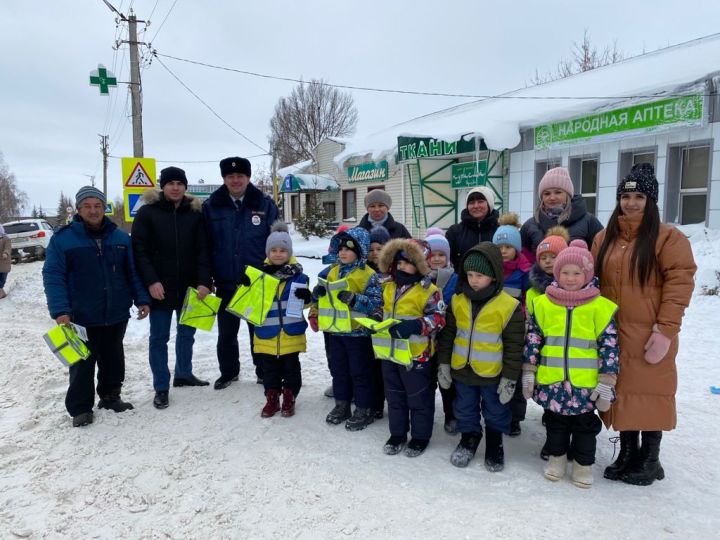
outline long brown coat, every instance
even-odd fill
[[[9,273],[11,270],[11,239],[7,236],[2,236],[0,239],[0,273]]]
[[[673,226],[661,224],[656,246],[659,274],[651,277],[648,285],[642,290],[635,277],[634,284],[629,271],[631,254],[637,242],[643,241],[638,236],[639,221],[620,216],[618,239],[609,247],[604,261],[600,287],[602,295],[618,304],[617,322],[619,331],[620,369],[616,387],[617,399],[610,410],[602,415],[605,425],[619,431],[631,430],[666,431],[676,428],[675,396],[677,387],[677,373],[675,359],[678,349],[678,335],[683,316],[692,296],[696,267],[689,242],[685,236]],[[657,364],[650,364],[644,360],[644,347],[656,322],[661,333],[672,339],[668,354]],[[596,258],[607,230],[603,230],[594,239],[592,253]]]

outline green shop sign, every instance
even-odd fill
[[[488,172],[488,160],[482,160],[475,162],[469,162],[451,165],[451,188],[456,189],[468,188],[486,185]]]
[[[400,136],[398,139],[398,163],[421,158],[433,157],[450,156],[459,154],[475,152],[475,139],[466,140],[462,139],[450,142],[431,138],[426,138],[406,137]],[[480,141],[480,146],[479,150],[488,150],[483,141]]]
[[[369,162],[347,167],[348,182],[352,183],[356,182],[371,181],[386,181],[389,177],[389,169],[387,160],[384,160],[378,163],[374,162]]]
[[[660,100],[597,114],[539,126],[534,129],[535,147],[540,148],[572,143],[591,138],[635,130],[651,131],[660,128],[702,124],[704,116],[704,100],[702,95],[689,95]]]

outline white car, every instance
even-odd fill
[[[16,262],[26,258],[44,259],[46,250],[53,234],[53,228],[48,222],[42,219],[30,219],[10,222],[3,224],[7,236],[11,239],[12,251],[12,259]]]

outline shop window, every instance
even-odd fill
[[[291,219],[293,220],[297,219],[300,215],[300,199],[299,195],[291,195]]]
[[[581,194],[585,202],[588,213],[596,214],[597,208],[599,159],[596,155],[595,157],[586,157],[570,158],[569,163],[569,170],[574,186],[576,194]]]
[[[367,191],[369,192],[375,190],[385,190],[385,186],[381,185],[379,186],[371,186],[367,187]]]
[[[333,221],[337,220],[336,219],[336,205],[335,201],[323,201],[323,207],[324,213],[327,218]]]
[[[680,213],[680,224],[703,223],[706,218],[707,194],[710,160],[710,149],[707,145],[703,147],[687,148],[681,149]]]
[[[655,148],[650,149],[644,149],[622,152],[620,156],[620,166],[618,183],[628,174],[633,166],[640,163],[650,163],[655,169],[656,165],[656,157],[657,153]]]
[[[351,220],[357,218],[357,195],[355,189],[350,189],[342,191],[342,214],[343,212],[342,220]]]

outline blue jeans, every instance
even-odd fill
[[[153,384],[155,391],[165,391],[169,390],[170,376],[168,365],[168,349],[167,345],[170,337],[170,328],[172,320],[173,310],[152,309],[149,316],[150,320],[149,361],[153,376]],[[175,348],[176,352],[175,377],[180,378],[186,378],[192,375],[192,350],[196,328],[177,323],[177,328]],[[176,317],[179,321],[180,310],[176,310]]]
[[[481,412],[484,417],[486,426],[493,430],[507,434],[509,433],[512,414],[509,404],[504,405],[499,402],[499,397],[497,393],[498,385],[470,386],[454,380],[457,394],[454,403],[454,411],[458,424],[458,430],[462,433],[478,432],[482,434],[481,419]]]

